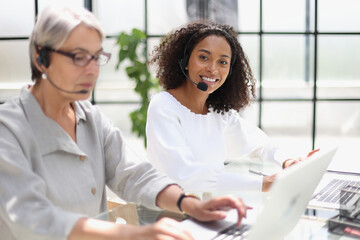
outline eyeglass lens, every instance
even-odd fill
[[[73,59],[75,64],[76,65],[80,66],[84,66],[88,64],[93,59],[95,60],[96,64],[101,66],[106,64],[109,60],[111,55],[103,52],[98,55],[92,55],[85,53],[79,53],[75,54]]]

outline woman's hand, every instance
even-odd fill
[[[240,225],[243,217],[246,218],[246,214],[247,210],[252,208],[245,205],[241,199],[233,196],[221,196],[210,199],[206,201],[200,201],[199,199],[191,197],[185,197],[181,203],[182,208],[187,214],[200,221],[206,222],[211,221],[224,219],[226,217],[228,209],[236,209],[238,213],[238,220],[237,224]],[[172,219],[167,218],[163,218],[153,224],[142,228],[140,232],[139,230],[139,235],[134,238],[137,239],[146,240],[151,239],[193,239],[189,233],[184,230],[178,222]]]
[[[142,229],[134,236],[130,239],[149,240],[159,240],[163,239],[172,240],[193,240],[193,237],[181,227],[178,221],[168,218],[165,217],[163,218],[153,224],[138,228]]]
[[[299,158],[293,158],[285,160],[282,165],[282,168],[285,169],[291,166],[303,161],[303,158],[301,157],[297,157]]]
[[[197,220],[207,222],[207,221],[220,220],[225,218],[229,209],[236,209],[238,213],[238,219],[237,224],[240,225],[243,217],[247,218],[246,217],[247,209],[253,209],[250,207],[245,205],[241,199],[233,196],[222,196],[218,197],[215,197],[209,200],[205,201],[200,201],[194,198],[188,197],[183,200],[182,207],[183,210]]]
[[[170,240],[193,240],[192,236],[181,227],[179,222],[175,220],[168,218],[164,218],[150,225],[144,226],[138,226],[127,224],[116,224],[112,222],[104,221],[96,219],[86,218],[80,218],[76,223],[74,227],[68,237],[68,240],[80,240],[84,239],[91,240],[99,239],[118,240],[116,239],[130,240],[134,239],[141,240],[161,240],[165,239]]]
[[[284,169],[288,167],[303,161],[304,160],[308,159],[309,158],[315,153],[319,151],[321,149],[316,149],[312,151],[308,153],[308,154],[305,159],[301,157],[296,158],[288,159],[283,162],[282,167]]]
[[[269,191],[270,188],[274,181],[276,180],[277,174],[272,174],[274,175],[264,176],[263,178],[262,191],[265,192]]]
[[[193,237],[181,227],[179,222],[175,220],[168,218],[163,218],[156,222],[150,225],[144,226],[138,226],[127,224],[116,224],[112,222],[104,221],[96,219],[87,218],[83,218],[78,220],[73,229],[68,237],[68,240],[80,240],[84,239],[91,240],[99,239],[118,240],[116,239],[130,240],[134,239],[141,240],[193,240]]]

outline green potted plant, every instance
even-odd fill
[[[147,111],[150,99],[150,91],[159,91],[158,79],[152,77],[147,65],[147,58],[146,39],[147,37],[145,33],[138,29],[134,28],[131,32],[131,35],[125,32],[121,32],[118,36],[116,44],[120,46],[116,68],[118,70],[125,59],[129,59],[129,64],[125,68],[127,76],[131,79],[135,81],[135,86],[134,91],[141,97],[141,106],[129,114],[132,122],[132,132],[136,133],[138,137],[143,138],[145,147],[146,147],[146,134],[145,130],[147,115]]]

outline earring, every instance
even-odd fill
[[[185,70],[188,70],[188,67],[186,65]]]
[[[44,73],[42,73],[42,79],[46,79],[47,77],[48,76]]]

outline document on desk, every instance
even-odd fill
[[[356,147],[350,146],[340,146],[336,154],[330,164],[328,168],[328,170],[332,171],[348,173],[360,174],[360,151],[356,145]]]

